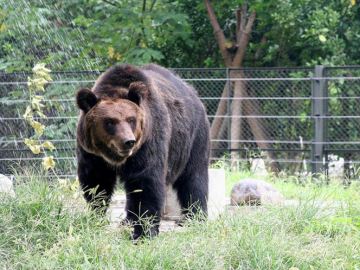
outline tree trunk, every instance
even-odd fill
[[[240,98],[243,97],[244,87],[244,81],[235,81],[234,86],[234,98],[232,102],[231,113],[232,118],[231,119],[231,148],[232,150],[231,155],[232,163],[231,167],[235,167],[238,162],[237,161],[239,158],[239,152],[235,151],[235,149],[239,149],[240,148],[240,144],[239,140],[241,139],[241,132],[242,120],[244,120],[240,117],[243,115],[242,102]],[[240,73],[239,76],[235,76],[237,77],[241,77]]]
[[[254,137],[257,142],[258,147],[264,149],[270,148],[267,141],[267,137],[263,128],[265,125],[263,119],[250,117],[246,118],[251,130]],[[251,100],[245,100],[243,105],[244,109],[244,115],[255,116],[260,115],[260,108],[257,99],[253,99]],[[275,173],[279,173],[279,163],[275,162],[276,158],[273,151],[266,151],[266,158],[271,171]],[[249,97],[247,91],[245,90],[242,97]]]
[[[211,144],[211,151],[210,156],[213,157],[221,157],[221,155],[223,155],[224,150],[228,149],[227,148],[228,142],[225,143],[224,141],[228,139],[227,133],[229,126],[228,121],[222,121],[219,129],[218,130],[218,134],[216,138],[217,141],[212,141]],[[226,146],[223,145],[226,144]]]
[[[225,35],[218,22],[210,0],[204,0],[210,22],[213,28],[215,37],[225,64],[229,68],[240,68],[243,62],[256,16],[254,10],[247,18],[248,9],[245,2],[242,7],[236,11],[237,26],[236,27],[236,42],[235,47],[237,47],[235,54],[227,50]],[[236,81],[234,89],[234,99],[232,102],[231,110],[233,118],[231,120],[231,149],[238,149],[240,145],[239,141],[241,136],[241,121],[242,109],[245,114],[252,115],[259,112],[257,103],[254,99],[254,106],[249,106],[249,101],[245,101],[242,108],[242,104],[240,98],[248,96],[244,82],[245,81]],[[262,127],[261,119],[252,118],[248,118],[247,121],[256,140],[266,141],[266,137]],[[211,127],[211,138],[214,139],[218,138],[219,133],[223,119],[219,120],[215,118]],[[227,103],[225,100],[221,99],[219,103],[216,115],[224,115],[227,110]],[[270,167],[272,172],[278,172],[278,168],[277,163],[273,162],[273,153],[269,152],[267,155],[270,160]],[[268,144],[265,142],[258,142],[258,146],[261,148],[268,148]],[[222,93],[222,97],[227,97],[227,88],[225,88]],[[235,153],[231,155],[234,159],[239,156]],[[238,74],[234,77],[245,77]]]
[[[219,137],[219,132],[223,122],[224,118],[222,117],[217,117],[219,116],[226,115],[228,107],[227,108],[228,101],[226,98],[230,97],[230,95],[229,90],[230,90],[228,81],[226,83],[222,92],[221,98],[218,105],[215,115],[215,117],[212,122],[210,132],[210,136],[213,140]]]

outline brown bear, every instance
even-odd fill
[[[123,184],[126,192],[126,219],[134,225],[133,240],[143,236],[153,236],[158,234],[160,218],[164,202],[166,188],[169,184],[175,190],[184,216],[191,216],[199,211],[207,213],[209,142],[209,124],[204,107],[194,89],[169,70],[156,65],[151,64],[139,68],[129,65],[117,65],[109,69],[99,77],[92,89],[82,89],[78,91],[76,99],[81,112],[77,130],[77,143],[78,177],[86,199],[95,208],[101,207],[96,203],[96,197],[101,197],[106,206],[110,202],[118,177]],[[146,219],[150,220],[150,226],[143,226]]]

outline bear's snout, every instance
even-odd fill
[[[134,146],[136,141],[133,139],[128,139],[130,140],[125,140],[123,144],[124,144],[124,148],[126,149],[130,149]]]

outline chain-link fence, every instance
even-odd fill
[[[332,171],[334,165],[344,177],[356,177],[356,169],[360,161],[359,153],[360,143],[360,108],[358,104],[360,97],[360,67],[347,67],[331,68],[319,66],[315,68],[255,68],[233,69],[175,69],[177,74],[196,88],[201,99],[205,105],[211,125],[212,145],[211,158],[213,162],[220,160],[241,166],[251,166],[252,161],[263,160],[269,170],[282,170],[295,174],[302,174]],[[53,82],[47,86],[45,97],[47,119],[43,119],[47,127],[44,137],[54,143],[56,149],[53,154],[57,162],[56,173],[64,178],[76,175],[75,148],[76,126],[78,111],[75,105],[74,94],[77,88],[92,85],[100,72],[52,72]],[[14,73],[12,74],[0,74],[0,173],[9,175],[15,166],[40,166],[41,158],[34,156],[24,144],[23,139],[31,136],[31,130],[22,117],[28,101],[27,81],[28,73]]]

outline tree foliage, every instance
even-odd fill
[[[177,54],[181,56],[181,46],[186,46],[191,29],[187,21],[187,15],[178,11],[177,6],[177,1],[164,1],[160,0],[144,1],[79,0],[73,1],[32,1],[20,0],[16,2],[1,0],[0,54],[1,58],[0,69],[11,71],[29,69],[38,58],[49,64],[55,70],[78,69],[101,69],[116,62],[126,62],[136,64],[155,62],[171,65],[179,64],[180,59],[172,56]]]
[[[102,69],[116,62],[127,62],[137,64],[156,62],[169,67],[218,67],[223,65],[207,16],[204,1],[178,0],[174,1],[162,0],[125,1],[121,0],[75,0],[71,1],[39,0],[30,1],[24,0],[11,1],[0,0],[0,71],[29,70],[39,60],[46,61],[53,70],[86,69]],[[255,0],[248,2],[249,12],[256,11],[256,18],[243,66],[292,66],[322,64],[338,65],[359,63],[358,57],[360,45],[360,5],[353,0],[287,0],[275,1]],[[227,47],[233,47],[236,35],[236,10],[243,4],[243,0],[232,1],[222,0],[213,3],[219,23],[227,38]]]

